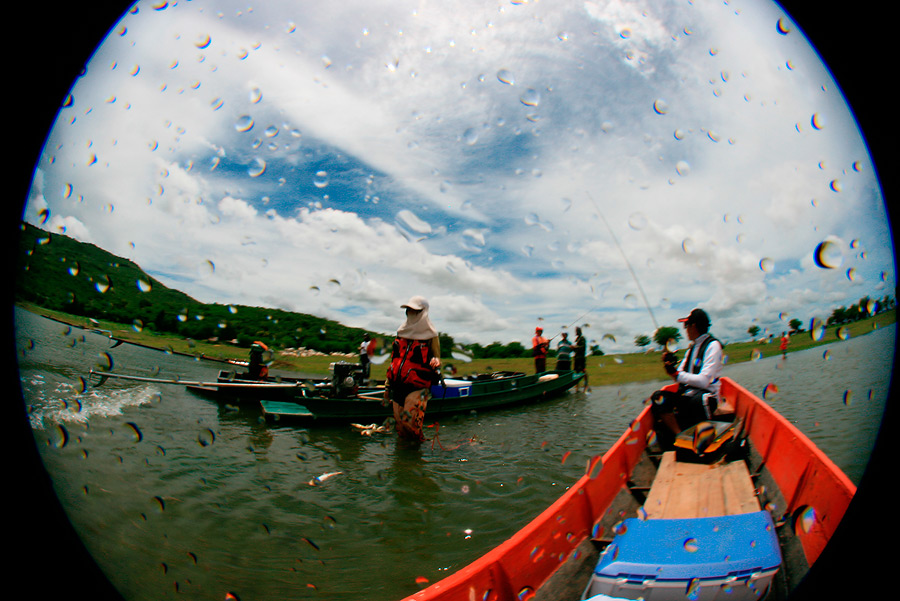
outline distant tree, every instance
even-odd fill
[[[502,355],[506,357],[532,357],[532,350],[529,348],[525,348],[521,342],[515,341],[506,345],[505,350],[507,354]]]
[[[452,356],[451,353],[455,343],[453,338],[449,335],[445,333],[439,333],[438,337],[440,346],[441,358],[449,358]]]
[[[653,336],[653,341],[662,348],[664,348],[671,341],[676,343],[681,340],[681,333],[678,328],[671,326],[663,326],[656,330]]]
[[[635,345],[643,349],[648,346],[653,342],[650,337],[642,334],[635,337],[634,340]]]
[[[851,311],[846,308],[842,306],[834,309],[831,314],[828,318],[826,323],[829,325],[836,324],[841,324],[851,320]]]
[[[754,338],[758,335],[760,331],[760,327],[756,325],[753,325],[746,331]]]
[[[791,329],[791,333],[802,332],[801,328],[802,326],[802,321],[798,319],[794,318],[789,321],[789,325]]]

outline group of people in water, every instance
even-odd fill
[[[576,385],[576,393],[582,388],[585,393],[589,392],[588,381],[588,375],[586,369],[586,356],[587,344],[580,327],[576,327],[574,343],[568,339],[568,332],[562,332],[560,340],[557,344],[556,370],[561,371],[573,370],[584,375]],[[535,373],[541,373],[546,371],[546,363],[551,341],[543,337],[543,328],[537,326],[532,341],[532,350],[534,358]]]
[[[704,420],[710,420],[717,409],[719,382],[723,361],[723,344],[709,333],[710,319],[705,311],[696,307],[687,317],[679,319],[691,344],[680,362],[673,353],[667,351],[662,354],[664,370],[677,386],[677,390],[658,390],[650,396],[658,443],[665,450],[672,448],[676,435],[685,429]],[[399,327],[392,345],[390,363],[387,369],[383,405],[391,405],[396,431],[400,437],[417,443],[424,442],[423,424],[432,385],[440,382],[441,356],[438,333],[429,316],[429,303],[423,296],[414,296],[401,306],[405,311],[406,319]],[[581,328],[576,327],[574,342],[568,340],[568,332],[562,332],[557,347],[557,370],[573,370],[584,375],[576,386],[576,393],[582,385],[584,393],[589,391],[586,364],[586,343]],[[551,341],[543,337],[543,329],[537,326],[532,342],[536,373],[546,372],[546,361]],[[366,379],[375,342],[366,336],[358,351]],[[255,343],[251,353],[251,371],[261,372],[258,358],[264,350],[262,343]]]

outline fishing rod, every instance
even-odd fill
[[[594,311],[597,307],[594,307],[584,313],[577,318],[573,321],[566,325],[563,329],[567,329],[569,327],[582,320],[586,316]],[[549,339],[548,343],[561,334],[563,332],[559,332]]]
[[[109,378],[164,384],[174,384],[188,386],[217,387],[265,388],[297,388],[301,386],[301,383],[270,383],[249,381],[245,383],[243,382],[214,382],[192,381],[176,379],[166,379],[145,377],[94,371],[90,369],[89,376],[93,384],[94,377],[98,380],[94,385],[99,387]]]
[[[597,214],[603,221],[611,237],[619,251],[640,293],[641,297],[655,327],[658,331],[659,326],[652,311],[648,302],[642,286],[630,262],[624,252],[619,242],[612,229],[609,225],[605,217],[594,200],[589,191],[585,191]]]

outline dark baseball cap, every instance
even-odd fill
[[[696,325],[702,328],[708,328],[710,324],[710,320],[706,312],[698,308],[694,308],[688,316],[678,319],[679,322]]]

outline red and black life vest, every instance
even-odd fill
[[[428,388],[439,380],[439,374],[430,367],[429,363],[433,355],[429,341],[414,340],[403,338],[396,338],[393,343],[391,362],[386,374],[388,382],[394,385],[402,385],[414,389]]]

